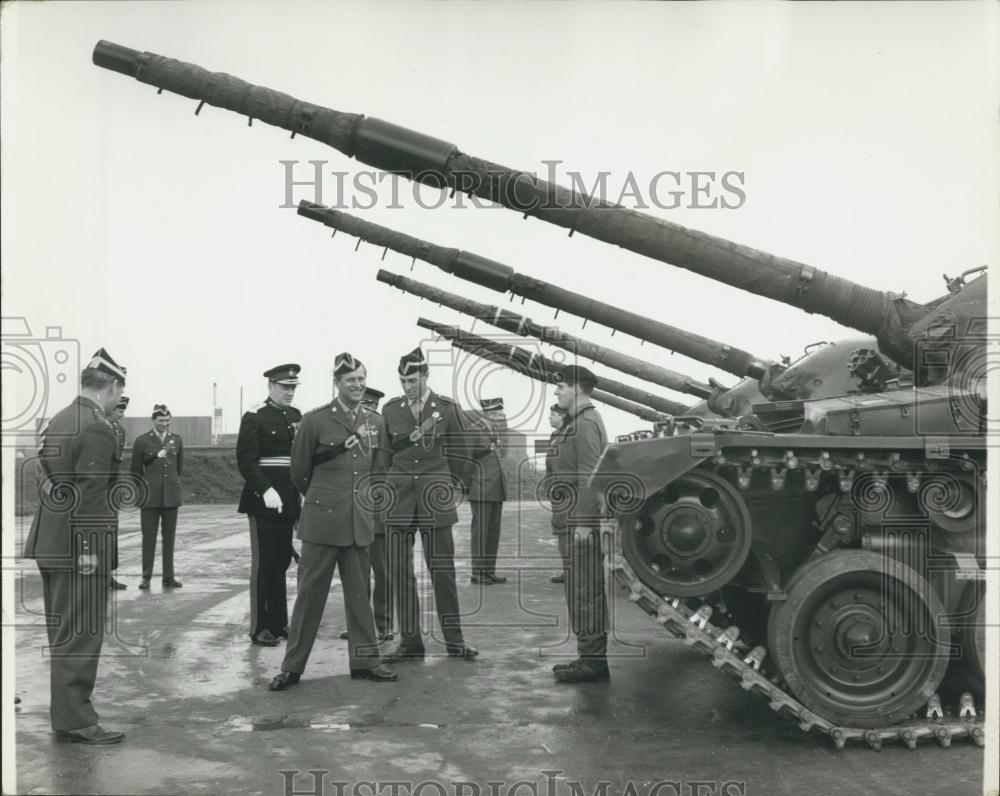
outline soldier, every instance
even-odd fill
[[[587,487],[587,481],[607,443],[607,436],[603,422],[589,397],[598,380],[588,368],[572,365],[558,375],[557,400],[566,413],[564,424],[554,433],[550,495],[552,499],[552,526],[558,540],[566,575],[565,590],[571,627],[577,638],[579,658],[568,664],[557,664],[553,669],[556,680],[562,682],[604,682],[610,679],[607,661],[607,611],[600,534],[600,520],[603,514],[602,494]]]
[[[263,646],[277,646],[280,637],[288,638],[288,624],[285,577],[292,557],[292,531],[299,514],[299,498],[290,476],[290,455],[296,430],[301,420],[301,413],[291,405],[301,369],[298,364],[283,364],[265,371],[263,375],[268,379],[268,400],[249,409],[242,417],[237,442],[237,464],[245,482],[238,508],[238,512],[248,514],[251,540],[250,598],[251,602],[250,633],[251,643]]]
[[[155,404],[151,416],[154,428],[136,438],[132,451],[131,470],[134,475],[145,482],[147,488],[140,512],[142,540],[142,578],[138,589],[149,590],[155,558],[157,535],[162,521],[163,556],[162,587],[177,588],[183,584],[174,577],[174,551],[178,509],[182,502],[180,481],[183,462],[183,442],[180,436],[169,431],[172,416],[165,404]]]
[[[552,472],[552,463],[555,451],[554,443],[557,431],[561,428],[567,415],[566,411],[557,403],[550,407],[549,424],[552,429],[546,454],[545,463],[545,478],[543,484],[542,493],[548,498]],[[563,571],[551,578],[551,582],[561,584],[565,582],[565,572]]]
[[[322,618],[335,568],[339,569],[345,602],[351,678],[381,682],[397,680],[395,673],[380,664],[375,625],[369,600],[370,568],[368,549],[374,539],[374,489],[384,476],[388,442],[382,417],[360,405],[364,395],[366,368],[348,352],[335,357],[334,375],[337,394],[333,401],[304,415],[291,454],[291,479],[304,498],[298,533],[301,544],[300,580],[282,670],[270,683],[269,690],[284,690],[300,681]]]
[[[123,395],[115,408],[109,413],[108,418],[111,423],[116,439],[115,470],[117,474],[124,459],[124,451],[126,443],[126,433],[123,420],[130,398]],[[108,587],[117,590],[124,590],[128,586],[109,574],[108,581]],[[116,530],[115,539],[114,562],[113,570],[118,568],[118,557],[117,534]]]
[[[25,543],[24,556],[35,560],[41,574],[50,653],[50,722],[59,739],[86,744],[108,744],[122,742],[125,734],[101,727],[91,701],[105,630],[108,578],[114,566],[118,514],[111,493],[118,476],[115,461],[117,439],[106,415],[120,402],[125,382],[125,371],[102,347],[81,372],[80,396],[53,417],[43,432],[39,458],[42,470],[42,499]]]
[[[428,366],[418,348],[400,358],[398,370],[404,395],[387,402],[383,416],[391,440],[392,458],[386,482],[394,501],[386,513],[388,558],[396,597],[400,634],[399,646],[383,658],[387,663],[421,659],[426,655],[420,628],[420,609],[413,566],[413,549],[416,533],[420,533],[424,559],[431,576],[437,612],[448,655],[468,660],[477,656],[479,651],[464,642],[460,625],[458,596],[455,577],[452,527],[457,520],[455,505],[455,471],[464,465],[447,446],[453,444],[461,429],[456,406],[451,400],[435,393],[427,386]]]
[[[375,622],[379,641],[389,641],[394,638],[393,627],[393,605],[394,601],[388,569],[385,538],[385,522],[380,512],[375,515],[374,539],[369,549],[369,555],[374,581],[374,589],[372,599]],[[364,408],[377,413],[379,403],[386,393],[366,385],[361,403]],[[347,639],[349,634],[345,629],[340,635],[340,639]]]
[[[505,423],[502,398],[481,400],[482,418],[473,418],[471,434],[467,435],[469,460],[465,482],[467,486],[472,515],[471,530],[472,572],[471,583],[487,585],[507,583],[507,578],[495,575],[500,533],[503,502],[506,498],[506,483],[501,460],[508,454],[500,436],[500,430]]]

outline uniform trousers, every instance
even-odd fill
[[[50,719],[53,730],[62,731],[81,729],[98,723],[98,715],[91,702],[105,630],[107,598],[107,578],[103,575],[82,575],[70,570],[57,570],[40,567],[49,643],[50,671]]]
[[[472,516],[471,530],[472,572],[473,576],[495,575],[496,565],[500,535],[503,503],[499,501],[470,501]]]
[[[178,507],[152,507],[141,509],[140,515],[142,540],[142,577],[148,579],[152,577],[156,548],[158,530],[162,520],[162,536],[163,540],[162,559],[163,564],[162,573],[163,580],[170,580],[174,578],[174,556],[175,536],[178,511]]]
[[[275,637],[288,627],[286,585],[286,572],[291,561],[293,521],[279,515],[251,514],[249,518],[251,549],[250,595],[251,603],[250,632],[251,639],[267,628]]]
[[[318,631],[327,601],[335,568],[339,570],[343,590],[348,638],[350,669],[374,668],[380,661],[371,606],[369,602],[370,566],[368,548],[353,546],[329,546],[302,541],[298,588],[282,670],[301,674],[304,670]]]
[[[379,634],[393,631],[394,595],[388,569],[386,537],[384,533],[376,533],[369,551],[371,566],[374,577],[374,591],[372,599],[375,624]]]
[[[608,610],[605,586],[600,533],[598,528],[593,529],[588,540],[584,542],[577,541],[570,529],[560,528],[556,532],[565,572],[564,588],[572,632],[577,636],[578,653],[581,658],[605,660],[607,649],[607,618]]]
[[[452,525],[437,527],[387,527],[388,561],[395,592],[400,634],[400,647],[414,651],[423,648],[420,621],[421,613],[413,562],[413,550],[416,534],[420,534],[424,560],[430,574],[438,618],[446,644],[458,645],[463,643],[458,596],[455,575]]]

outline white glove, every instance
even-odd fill
[[[270,487],[263,495],[263,499],[266,507],[270,509],[276,509],[280,514],[282,510],[282,501],[279,495],[273,487]]]
[[[166,455],[166,450],[165,448],[161,448],[158,452],[157,454],[157,458],[164,458]]]

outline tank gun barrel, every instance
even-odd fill
[[[426,262],[460,278],[500,292],[511,292],[562,311],[566,311],[656,344],[741,377],[763,378],[773,369],[773,363],[754,356],[748,352],[631,312],[514,271],[512,267],[466,251],[440,246],[358,218],[349,214],[309,202],[301,202],[298,211],[300,215],[371,243]]]
[[[501,307],[482,303],[385,270],[381,268],[377,274],[377,280],[403,291],[443,305],[517,335],[536,338],[578,356],[600,362],[625,373],[670,389],[707,399],[713,394],[712,387],[676,372],[563,332],[558,327],[541,325],[530,319]]]
[[[506,367],[528,377],[546,384],[557,384],[560,364],[522,348],[491,340],[462,330],[457,327],[437,323],[420,317],[417,322],[418,326],[429,330],[449,341],[454,348]],[[673,413],[662,413],[646,405],[623,397],[613,392],[596,388],[592,391],[591,398],[650,422],[662,422],[668,420]],[[605,385],[605,380],[601,378],[601,384]]]
[[[912,363],[911,343],[905,332],[924,313],[922,306],[887,292],[872,289],[796,261],[779,257],[538,179],[533,174],[510,168],[462,152],[454,144],[371,117],[315,105],[223,73],[213,73],[189,63],[100,40],[93,53],[93,63],[162,89],[247,116],[322,142],[363,163],[412,180],[473,195],[539,219],[762,296],[826,316],[842,324],[877,336],[884,352],[903,364]]]

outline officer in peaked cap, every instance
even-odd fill
[[[333,401],[304,415],[291,454],[291,480],[305,497],[298,532],[302,545],[299,588],[294,607],[287,648],[280,672],[270,683],[270,690],[281,691],[298,683],[307,663],[323,615],[335,569],[339,570],[343,591],[349,643],[350,677],[380,682],[396,680],[396,674],[380,664],[374,620],[369,599],[369,548],[374,539],[374,509],[373,478],[381,479],[388,443],[381,415],[361,407],[367,372],[362,362],[346,352],[335,357],[334,378],[337,395]]]
[[[394,636],[393,628],[394,600],[388,568],[384,517],[380,511],[375,518],[375,538],[370,548],[369,553],[374,582],[372,600],[375,621],[379,640],[384,641],[392,640]],[[386,393],[366,385],[362,405],[370,411],[377,412],[379,404]]]
[[[378,407],[381,400],[385,395],[385,393],[377,389],[366,386],[362,403],[364,407],[372,411],[378,411]]]
[[[48,633],[50,668],[50,722],[59,739],[86,744],[109,744],[123,741],[123,733],[102,728],[91,701],[105,630],[108,581],[114,566],[118,520],[114,490],[118,475],[116,458],[119,444],[107,415],[120,403],[125,383],[125,372],[103,348],[96,352],[81,373],[79,397],[52,417],[41,433],[39,456],[42,499],[24,546],[24,556],[36,560],[42,579],[45,612],[49,616]]]
[[[268,398],[245,413],[242,418],[237,441],[237,463],[245,482],[237,511],[248,515],[251,540],[250,596],[251,600],[250,636],[252,643],[264,646],[277,646],[279,638],[288,636],[288,619],[285,576],[292,557],[292,531],[299,514],[299,498],[290,476],[290,456],[295,435],[302,416],[292,403],[301,367],[297,364],[283,364],[269,369],[262,374],[268,379]]]
[[[568,664],[558,664],[552,669],[558,682],[606,682],[609,678],[607,659],[607,611],[600,533],[600,519],[603,514],[603,502],[601,493],[588,487],[588,481],[607,443],[607,435],[603,422],[590,397],[599,380],[587,367],[571,365],[556,375],[558,404],[566,413],[565,421],[553,434],[551,488],[553,497],[560,494],[563,498],[552,502],[552,524],[564,563],[566,596],[571,628],[577,637],[578,659]]]
[[[482,418],[474,418],[467,436],[467,473],[465,481],[472,514],[471,531],[472,583],[486,585],[506,583],[506,578],[496,575],[496,563],[500,535],[503,502],[506,498],[506,483],[501,460],[508,454],[501,435],[505,421],[502,398],[481,399]]]
[[[455,448],[462,430],[457,409],[453,401],[432,391],[428,384],[428,365],[418,347],[400,358],[398,371],[404,394],[387,402],[383,414],[391,445],[391,460],[386,481],[395,502],[386,510],[387,546],[399,622],[400,644],[383,659],[390,662],[420,659],[426,655],[420,628],[420,608],[413,565],[413,544],[420,533],[424,560],[431,576],[438,616],[449,656],[470,660],[479,654],[475,648],[465,643],[460,624],[460,612],[455,576],[452,526],[457,522],[455,484],[465,463]]]

